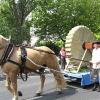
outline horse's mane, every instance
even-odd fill
[[[0,36],[0,37],[7,41],[9,40],[1,35]]]

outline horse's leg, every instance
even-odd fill
[[[60,84],[62,83],[60,81],[62,80],[60,76],[60,73],[59,73],[52,71],[51,70],[51,74],[52,72],[55,78],[56,88],[56,93],[57,95],[62,94],[62,89]]]
[[[63,92],[61,92],[64,87],[65,89],[66,85],[66,80],[65,80],[63,75],[61,74],[63,73],[59,73],[52,70],[51,72],[52,72],[54,76],[56,81],[55,80],[56,84],[56,88],[57,94],[61,94]],[[46,59],[47,59],[47,61],[46,62],[48,63],[46,64],[48,67],[49,68],[56,70],[60,72],[61,72],[61,67],[60,69],[59,63],[56,57],[57,56],[50,56],[52,57],[48,56],[47,57]],[[49,59],[48,60],[47,58],[51,58]]]
[[[9,90],[10,91],[13,96],[14,94],[14,93],[10,86],[11,82],[10,78],[7,74],[6,79],[6,86],[7,90]]]
[[[45,80],[45,75],[40,75],[41,84],[39,90],[37,91],[35,96],[39,96],[43,93],[43,89]],[[38,71],[44,74],[44,69],[41,69]]]
[[[17,74],[12,74],[14,73],[10,74],[10,77],[13,89],[14,94],[14,98],[11,100],[18,100],[19,92],[17,90]]]

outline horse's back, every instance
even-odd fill
[[[41,46],[39,47],[35,47],[32,49],[42,50],[47,51],[53,53],[54,53],[49,47],[45,46]]]
[[[48,62],[49,59],[49,63],[54,62],[55,61],[55,57],[53,56],[55,56],[53,51],[49,48],[45,46],[40,46],[42,47],[35,47],[32,49],[28,48],[26,49],[27,51],[27,57],[28,57],[34,62],[39,65],[42,65],[47,64],[48,67],[47,61]],[[37,69],[37,66],[36,66],[27,60],[26,63],[27,66],[31,68],[32,68],[35,67],[33,68]],[[39,68],[38,67],[38,69],[39,69]],[[32,66],[33,66],[33,67],[32,67]]]
[[[45,56],[45,52],[41,52],[37,50],[46,50],[44,48],[40,47],[35,47],[35,51],[34,49],[26,48],[27,52],[27,57],[33,61],[35,63],[39,65],[41,65],[45,64],[46,60]],[[36,66],[27,59],[26,62],[26,66],[35,70],[41,69],[40,68]]]

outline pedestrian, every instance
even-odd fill
[[[100,92],[100,50],[99,46],[100,42],[99,41],[95,41],[94,43],[93,41],[93,46],[94,48],[92,54],[92,61],[90,61],[90,64],[92,64],[91,68],[92,67],[90,74],[91,78],[91,80],[94,84],[94,88],[93,86],[92,91],[96,91],[97,90],[97,92]],[[99,85],[98,82],[96,82],[96,79],[98,75]],[[97,88],[98,88],[99,89],[97,89]]]
[[[61,46],[60,56],[61,54],[61,69],[65,69],[65,65],[66,63],[65,59],[66,57],[66,53],[63,46],[62,48]]]

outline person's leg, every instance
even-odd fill
[[[64,58],[61,58],[61,69],[64,69]]]
[[[65,60],[66,63],[65,70],[67,70],[69,65],[69,59],[67,57]]]
[[[64,57],[64,68],[65,70],[66,61]]]
[[[61,57],[61,69],[64,69],[62,68],[63,66],[63,59]]]
[[[97,73],[97,69],[92,69],[91,74],[90,72],[91,80],[94,84],[94,88],[93,86],[92,91],[96,91],[96,89],[98,86],[97,82],[96,84]]]
[[[99,83],[98,87],[97,92],[100,92],[100,69],[98,69],[98,77]]]

